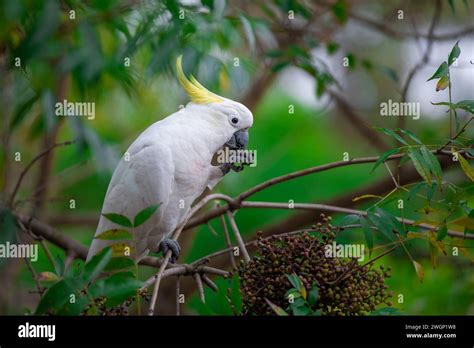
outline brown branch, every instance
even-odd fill
[[[435,10],[430,25],[428,35],[428,40],[426,49],[420,61],[411,69],[403,86],[402,92],[401,103],[406,102],[407,98],[408,91],[411,85],[411,83],[414,77],[423,66],[429,61],[429,57],[432,51],[434,41],[433,37],[434,31],[441,15],[442,9],[442,4],[441,0],[436,0]],[[404,128],[405,117],[400,117],[398,121],[398,128]]]
[[[53,165],[53,152],[48,151],[42,159],[39,172],[36,181],[35,187],[43,186],[43,190],[39,191],[36,195],[35,203],[31,213],[31,215],[35,215],[40,216],[47,198],[49,185],[50,185],[51,173]],[[44,136],[43,143],[44,149],[48,149],[55,143],[59,133],[60,127],[63,122],[60,117],[54,125],[54,128]],[[56,94],[58,102],[66,98],[70,74],[66,73],[59,76]],[[50,117],[55,117],[52,115],[47,115]]]
[[[349,17],[390,37],[397,39],[404,39],[418,36],[419,37],[436,41],[446,41],[451,40],[474,33],[474,26],[467,27],[461,30],[455,32],[443,34],[425,33],[426,34],[420,33],[416,34],[411,32],[405,32],[399,31],[393,28],[389,25],[383,22],[378,21],[353,12],[348,13]]]
[[[243,254],[243,257],[246,263],[250,261],[250,257],[244,243],[234,217],[233,212],[229,211],[227,211],[227,216],[229,220],[232,229],[241,253]]]
[[[302,228],[311,224],[316,220],[322,211],[310,211],[302,213],[296,214],[289,217],[263,227],[260,230],[264,236],[286,232],[298,228]],[[381,195],[388,191],[392,185],[392,180],[389,176],[376,182],[363,187],[357,190],[328,201],[327,204],[330,205],[345,207],[354,207],[357,203],[352,200],[354,198],[366,194]],[[400,172],[399,184],[404,185],[415,181],[419,179],[419,175],[415,168],[412,167]],[[454,164],[450,157],[445,157],[440,159],[440,163],[443,169],[445,169]]]
[[[232,269],[236,269],[236,263],[233,251],[233,248],[229,233],[227,226],[226,220],[224,215],[223,215],[219,218],[221,218],[221,222],[223,229],[224,235],[226,242],[226,246],[230,249],[229,254],[229,258]],[[219,208],[218,206],[215,208]]]
[[[202,274],[202,278],[203,282],[211,288],[214,292],[216,292],[218,291],[218,287],[206,274]]]
[[[297,178],[308,175],[336,168],[357,164],[362,164],[373,163],[378,160],[379,156],[374,156],[372,157],[367,157],[350,159],[346,161],[337,161],[301,170],[270,179],[243,192],[234,199],[230,198],[230,207],[229,205],[217,208],[214,208],[203,214],[194,218],[190,218],[188,223],[186,223],[185,229],[193,228],[221,215],[226,213],[227,210],[234,209],[239,206],[239,203],[257,193],[272,186]],[[403,154],[396,154],[388,157],[385,161],[390,161],[399,159],[405,155]],[[432,152],[436,154],[451,157],[452,153],[448,151]]]
[[[389,146],[383,139],[378,132],[375,131],[366,124],[361,116],[360,116],[355,112],[353,107],[337,93],[329,88],[327,92],[335,101],[343,115],[358,132],[362,136],[372,145],[378,149],[384,151],[390,148]]]
[[[205,303],[205,295],[203,286],[201,276],[197,273],[196,272],[193,276],[196,283],[200,298],[202,303]]]
[[[208,203],[210,201],[219,199],[227,201],[230,205],[232,203],[232,199],[226,195],[220,194],[212,194],[205,197],[199,202],[194,206],[191,209],[187,216],[182,223],[178,226],[176,230],[173,234],[173,240],[176,241],[179,237],[183,229],[191,216],[192,216]],[[162,263],[158,272],[155,276],[155,282],[148,314],[153,316],[156,303],[160,285],[161,279],[166,268],[167,267],[172,254],[171,250],[169,250],[164,257]]]
[[[290,208],[287,203],[265,202],[248,202],[246,201],[241,203],[241,208],[250,208],[271,209],[291,209],[312,210],[328,212],[359,215],[364,216],[368,215],[366,211],[359,210],[323,204],[318,204],[296,203]],[[415,225],[421,228],[433,231],[438,231],[437,227],[429,224],[421,223],[416,223],[416,221],[403,218],[395,217],[398,221],[408,225]],[[469,239],[474,239],[474,235],[464,235],[464,233],[455,231],[448,230],[448,236]]]
[[[58,143],[50,145],[50,146],[41,152],[31,160],[23,170],[20,175],[18,180],[14,188],[10,198],[10,207],[12,207],[14,202],[15,197],[20,187],[25,176],[34,164],[39,160],[45,156],[46,156],[54,149],[58,147],[70,145],[74,143],[74,141],[65,141],[67,142]]]

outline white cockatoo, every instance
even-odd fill
[[[132,255],[137,259],[144,256],[150,251],[172,251],[171,262],[175,262],[179,256],[180,248],[178,243],[170,239],[174,230],[186,217],[192,204],[207,188],[212,189],[230,169],[239,170],[231,164],[225,163],[215,165],[211,163],[215,154],[225,147],[236,150],[245,148],[248,142],[248,129],[253,125],[253,116],[250,110],[242,104],[214,94],[201,85],[192,75],[188,80],[182,69],[182,56],[176,61],[177,78],[191,100],[185,107],[148,127],[130,146],[113,173],[104,201],[101,215],[95,236],[112,229],[124,229],[102,215],[109,213],[121,214],[131,219],[140,211],[150,206],[160,204],[158,209],[148,221],[130,231],[133,237],[131,244]],[[88,260],[102,249],[117,242],[94,238],[88,253]]]

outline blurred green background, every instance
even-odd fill
[[[414,132],[425,144],[442,145],[448,137],[447,117],[443,109],[430,110],[432,101],[447,100],[446,91],[436,94],[434,84],[426,82],[457,40],[462,51],[459,65],[453,72],[453,100],[459,100],[474,96],[472,60],[474,51],[473,35],[435,39],[429,59],[416,73],[406,98],[422,104],[422,115],[419,121],[379,117],[379,102],[389,99],[399,100],[408,74],[425,52],[427,39],[417,38],[417,31],[427,32],[433,13],[433,1],[385,1],[383,5],[376,1],[135,1],[1,1],[0,5],[0,61],[2,150],[0,159],[2,206],[6,203],[22,170],[38,153],[52,144],[73,139],[78,141],[73,145],[59,148],[36,164],[28,174],[18,194],[14,211],[35,216],[85,245],[92,240],[105,192],[115,165],[131,143],[146,127],[179,109],[188,100],[174,78],[173,68],[177,56],[183,53],[185,73],[192,73],[210,90],[248,105],[254,113],[254,125],[250,131],[250,148],[258,151],[258,166],[227,175],[214,191],[233,196],[265,180],[304,168],[341,160],[345,151],[353,158],[378,155],[395,144],[393,139],[373,130],[371,126],[391,128],[401,126]],[[401,249],[378,262],[392,267],[392,278],[387,282],[396,295],[403,294],[403,303],[392,302],[405,314],[474,314],[474,276],[472,264],[472,242],[449,238],[447,244],[463,243],[471,257],[449,255],[439,257],[437,268],[432,270],[428,244],[420,239],[406,243],[412,254],[425,268],[423,284],[418,280],[410,260]],[[350,194],[388,177],[383,165],[371,173],[372,164],[343,167],[307,176],[278,185],[252,196],[252,200],[275,202],[324,203]],[[20,259],[0,263],[0,314],[20,314],[34,310],[38,300],[31,274]],[[190,296],[181,310],[189,314],[231,314],[225,290],[232,286],[234,303],[239,306],[237,282],[219,279],[220,291],[216,294],[206,289],[207,303],[202,305],[189,283],[185,285]],[[258,230],[282,222],[296,212],[289,210],[243,209],[235,215],[242,234],[250,241]],[[189,262],[225,247],[223,233],[214,236],[207,225],[186,232],[182,261]],[[474,5],[469,1],[440,1],[441,10],[436,33],[457,32],[471,25]],[[54,102],[63,100],[95,103],[95,118],[54,116]],[[443,178],[469,190],[473,186],[457,166],[449,166]],[[173,313],[173,280],[166,279],[159,310],[164,313]],[[362,231],[356,229],[342,233],[339,242],[364,243]],[[414,199],[409,205],[406,217],[418,219],[425,202]],[[33,266],[38,273],[52,269],[42,250],[39,259]],[[367,18],[393,28],[396,35],[374,26]],[[383,208],[396,214],[396,201],[388,201]],[[210,222],[216,231],[223,232],[218,218]],[[153,270],[144,267],[139,274],[144,278],[151,275]],[[65,252],[51,244],[53,254],[63,256]],[[463,138],[472,139],[472,129],[468,129]],[[404,19],[396,19],[400,7],[404,12]],[[393,188],[389,186],[377,193],[383,195]],[[18,151],[22,161],[12,160]],[[75,199],[75,209],[70,208],[70,199]],[[468,205],[474,207],[472,195]]]

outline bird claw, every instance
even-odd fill
[[[163,255],[166,255],[169,250],[171,250],[172,254],[170,258],[170,263],[175,264],[179,256],[181,249],[181,248],[178,242],[174,240],[170,239],[165,239],[160,243],[159,248],[163,253]]]
[[[223,175],[225,175],[229,172],[232,167],[233,166],[229,163],[224,163],[219,166],[219,167],[222,172]]]
[[[244,169],[244,165],[240,164],[242,165],[237,165],[233,164],[232,163],[231,168],[234,172],[239,172],[243,170]]]

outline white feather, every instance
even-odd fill
[[[136,214],[146,207],[160,203],[161,205],[151,219],[133,230],[135,256],[141,256],[149,250],[156,250],[160,242],[172,233],[177,226],[186,216],[194,200],[200,196],[206,187],[214,187],[222,177],[221,169],[211,165],[212,157],[237,130],[229,124],[227,118],[221,116],[213,104],[203,105],[189,103],[186,107],[149,127],[128,147],[129,161],[122,157],[111,179],[103,204],[102,213],[118,213],[126,216],[132,221]],[[101,215],[95,236],[113,228],[122,228]],[[89,250],[88,259],[113,242],[94,239]],[[223,108],[225,103],[219,103],[219,111]],[[229,100],[230,105],[234,108],[236,103]]]

